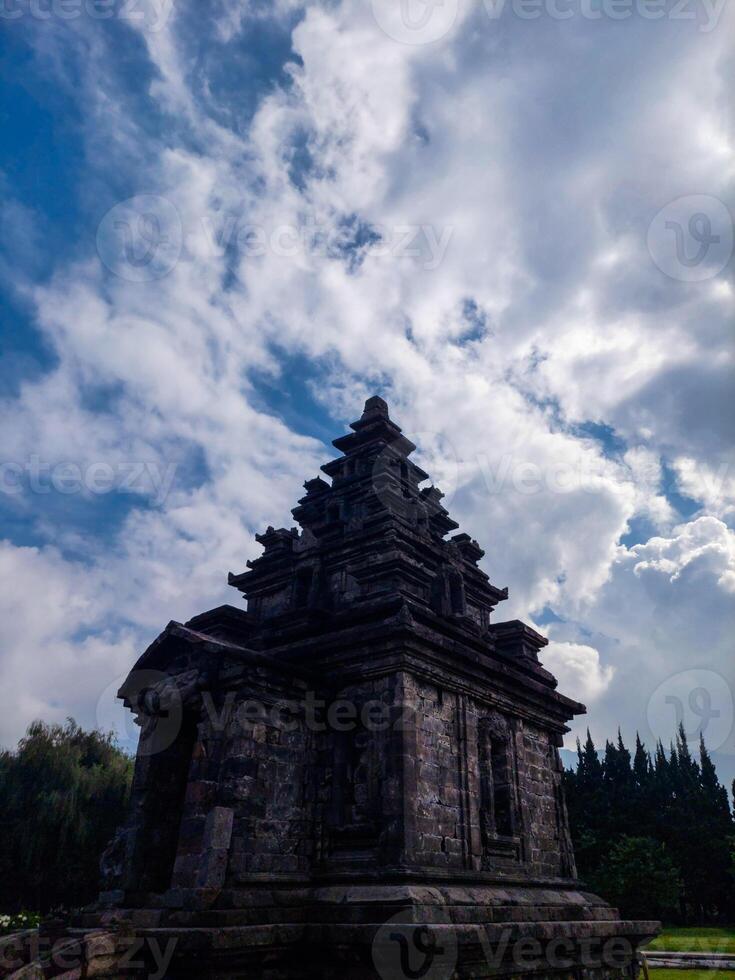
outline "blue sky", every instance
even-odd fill
[[[141,0],[109,6],[8,1],[3,18],[0,283],[2,419],[0,678],[5,696],[0,742],[10,746],[35,717],[99,723],[106,694],[165,623],[237,598],[225,580],[259,552],[253,536],[267,524],[286,525],[303,484],[331,454],[330,443],[374,391],[388,397],[394,416],[419,446],[418,459],[447,493],[451,512],[486,549],[485,569],[512,596],[500,617],[529,619],[551,636],[546,658],[565,691],[589,704],[592,734],[669,738],[679,702],[693,734],[707,693],[706,736],[727,772],[734,758],[732,641],[735,564],[732,457],[733,187],[734,166],[732,9],[715,0],[647,6],[644,0],[489,2],[404,0],[271,0]]]

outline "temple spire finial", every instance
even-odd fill
[[[389,411],[387,402],[381,397],[377,395],[372,395],[365,403],[363,414],[363,419],[367,416],[379,416],[385,418],[389,418]]]

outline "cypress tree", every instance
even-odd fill
[[[633,771],[636,787],[641,791],[645,790],[648,784],[652,766],[650,758],[641,740],[638,732],[636,732],[636,746],[633,763]]]
[[[605,818],[605,791],[603,783],[604,770],[588,728],[584,747],[578,742],[578,766],[576,774],[566,777],[566,790],[568,809],[573,838],[575,842],[575,854],[579,872],[583,878],[599,864],[604,850]]]
[[[637,825],[636,834],[655,838],[655,822],[652,810],[652,794],[653,764],[650,756],[641,740],[638,732],[636,732],[636,745],[632,768],[634,787],[634,821]]]
[[[619,732],[615,743],[607,741],[602,762],[588,731],[584,745],[577,743],[577,773],[570,773],[567,781],[569,809],[580,875],[604,893],[610,887],[625,902],[637,907],[641,900],[641,867],[666,865],[649,897],[661,916],[670,915],[672,888],[677,894],[678,915],[682,922],[731,921],[735,916],[735,818],[726,789],[721,785],[707,747],[701,735],[697,760],[692,755],[684,728],[680,725],[668,755],[659,739],[652,758],[637,734],[633,761]]]

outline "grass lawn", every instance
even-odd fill
[[[661,935],[647,946],[645,950],[663,950],[675,952],[700,952],[704,951],[735,954],[735,928],[702,927],[670,928],[665,927]],[[673,972],[681,975],[682,971],[654,971],[658,974]],[[669,980],[665,976],[658,980]]]

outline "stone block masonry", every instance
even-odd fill
[[[115,930],[157,942],[176,941],[168,977],[337,978],[536,976],[617,977],[635,974],[637,949],[657,928],[656,922],[629,923],[577,881],[562,787],[559,750],[569,720],[585,708],[562,694],[540,659],[547,640],[520,621],[496,622],[496,607],[508,597],[478,565],[484,551],[450,518],[437,488],[410,458],[415,447],[391,418],[384,400],[373,396],[350,433],[334,440],[339,455],[322,467],[324,476],[309,479],[293,513],[298,528],[269,528],[258,538],[264,553],[228,581],[247,599],[247,610],[225,605],[182,624],[171,623],[142,656],[119,693],[142,725],[130,812],[105,856],[100,902],[75,923],[77,930]]]

